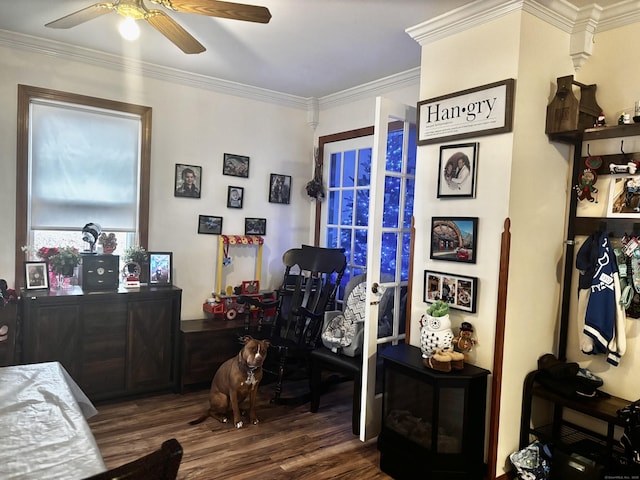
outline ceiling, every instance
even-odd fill
[[[467,4],[482,0],[263,0],[242,2],[269,7],[272,17],[268,25],[170,11],[149,2],[147,7],[163,9],[207,48],[206,53],[186,55],[148,24],[140,21],[141,37],[132,43],[120,38],[116,27],[122,17],[112,12],[70,29],[55,29],[43,27],[46,23],[93,4],[99,0],[3,0],[0,4],[0,30],[48,40],[50,49],[68,49],[70,45],[123,57],[133,60],[304,98],[319,98],[418,67],[420,63],[420,45],[406,33],[406,29]],[[606,8],[629,1],[600,0],[597,5]],[[569,4],[577,8],[593,4],[592,0],[572,0]]]

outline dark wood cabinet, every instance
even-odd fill
[[[487,370],[466,363],[463,370],[453,370],[448,373],[439,372],[423,366],[420,348],[403,344],[386,348],[382,353],[383,363],[383,384],[382,425],[378,440],[381,470],[397,479],[426,478],[436,480],[481,480],[485,472],[484,455]]]
[[[179,334],[181,299],[181,290],[175,287],[165,288],[139,288],[141,289],[85,293],[79,288],[46,292],[23,292],[23,344],[22,363],[59,361],[92,400],[103,400],[167,389],[177,389],[179,374]]]
[[[238,353],[242,346],[240,339],[243,335],[255,333],[256,328],[250,328],[246,319],[238,318],[230,321],[221,316],[220,318],[187,320],[181,321],[181,345],[182,353],[181,376],[181,390],[190,385],[208,385],[221,364]]]

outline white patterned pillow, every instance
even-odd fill
[[[333,318],[326,326],[322,334],[323,343],[330,348],[341,347],[345,347],[351,345],[355,337],[357,328],[357,322],[364,321],[365,313],[366,283],[362,282],[355,286],[350,293],[345,306],[343,314],[340,314]]]

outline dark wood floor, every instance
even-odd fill
[[[258,415],[262,423],[238,429],[210,418],[198,425],[192,426],[187,423],[196,418],[206,409],[208,390],[202,389],[183,394],[167,394],[110,404],[97,405],[100,414],[88,420],[108,468],[114,467],[144,455],[158,448],[163,441],[174,437],[183,445],[184,453],[178,476],[179,479],[262,479],[322,480],[327,479],[388,479],[392,478],[379,470],[379,455],[375,441],[363,443],[351,432],[351,403],[352,383],[348,382],[333,386],[322,398],[319,413],[309,413],[309,402],[299,406],[286,406],[269,404],[273,385],[260,386]]]

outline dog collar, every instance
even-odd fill
[[[254,372],[260,367],[254,366],[256,367],[250,367],[243,359],[240,353],[238,355],[238,361],[239,365],[242,370],[246,370],[247,376],[246,383],[252,385],[256,383]]]

